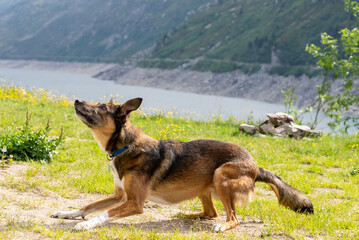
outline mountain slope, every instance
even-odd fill
[[[343,0],[225,0],[181,0],[75,0],[0,0],[0,58],[11,59],[31,59],[63,61],[104,62],[121,62],[145,58],[137,64],[143,67],[175,68],[180,67],[191,70],[203,71],[226,72],[239,69],[248,74],[258,71],[261,64],[284,65],[305,65],[314,63],[313,58],[304,51],[306,43],[318,43],[321,32],[327,32],[332,35],[337,35],[339,29],[357,24],[351,19],[351,15],[344,11]],[[308,69],[292,69],[299,75]],[[278,73],[284,69],[276,68],[270,72]]]
[[[265,1],[261,0],[234,0],[232,1],[221,1],[216,5],[192,17],[174,32],[158,41],[152,55],[152,60],[161,59],[181,60],[180,64],[191,59],[199,58],[199,62],[191,68],[197,70],[203,68],[203,60],[207,65],[211,65],[210,61],[220,60],[225,65],[241,62],[250,63],[269,63],[289,65],[303,65],[314,62],[312,57],[304,51],[306,43],[318,43],[321,32],[327,32],[332,35],[336,36],[339,30],[345,26],[353,25],[350,14],[344,11],[344,4],[342,0],[298,0],[294,1],[280,0]]]
[[[158,38],[183,21],[189,12],[208,2],[208,0],[199,0],[195,1],[187,0],[180,1],[170,0],[145,0],[126,0],[122,1],[112,0],[79,0],[75,1],[69,0],[50,0],[46,1],[38,0],[18,0],[14,2],[3,0],[0,3],[0,57],[4,58],[37,59],[91,61],[115,62],[127,59],[131,56],[152,46]]]

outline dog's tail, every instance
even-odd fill
[[[268,184],[272,188],[276,195],[278,199],[279,203],[297,212],[306,213],[314,213],[314,209],[311,201],[298,190],[281,180],[281,178],[271,173],[265,169],[259,167],[259,174],[255,180],[255,181],[264,182]]]

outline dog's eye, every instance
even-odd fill
[[[99,108],[104,111],[107,111],[107,109],[106,105],[100,105]]]

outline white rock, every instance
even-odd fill
[[[270,123],[264,123],[266,124],[261,124],[259,127],[261,131],[262,132],[268,135],[268,134],[272,135],[276,135],[275,134],[274,126]]]
[[[241,124],[239,127],[239,131],[240,130],[244,131],[252,135],[254,135],[256,132],[256,127],[252,125],[245,124]]]
[[[294,117],[285,113],[279,112],[278,113],[272,114],[267,114],[270,124],[271,123],[276,127],[280,126],[284,124],[290,124],[294,123]]]

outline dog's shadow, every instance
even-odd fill
[[[162,220],[156,221],[157,220],[152,221],[132,224],[128,223],[112,223],[108,225],[111,226],[123,227],[132,228],[136,228],[140,229],[144,231],[170,232],[177,232],[186,233],[194,231],[212,231],[214,224],[223,223],[225,222],[225,218],[221,219],[204,219],[206,220],[198,219],[173,218],[175,219]],[[256,229],[264,226],[264,223],[260,221],[247,220],[245,221],[240,221],[240,225],[236,229],[240,231],[245,229],[254,228]]]
[[[146,221],[138,223],[138,222],[134,223],[114,222],[108,223],[101,227],[118,228],[123,228],[134,229],[132,228],[138,229],[144,231],[171,232],[176,232],[181,231],[179,232],[186,233],[192,231],[210,231],[212,228],[214,223],[213,220],[188,219],[179,218],[172,218],[174,219],[162,220],[156,220]],[[82,219],[68,221],[65,219],[58,223],[50,224],[48,226],[54,229],[66,230],[70,230],[70,231],[74,228],[76,224],[83,221]]]
[[[219,222],[212,220],[191,219],[179,218],[173,218],[166,220],[156,220],[146,221],[139,223],[132,223],[114,222],[106,224],[101,227],[116,228],[135,229],[143,231],[154,231],[164,233],[175,233],[173,232],[187,233],[195,231],[212,231],[214,224]],[[55,230],[69,231],[73,231],[76,224],[83,221],[82,219],[70,220],[64,219],[57,223],[47,224],[43,224],[43,226]],[[29,229],[29,223],[25,221],[23,222],[18,222],[12,223],[12,227],[19,229]],[[259,222],[246,221],[242,222],[242,220],[240,226],[245,228],[249,227],[253,227],[255,228],[260,227],[256,224],[264,224]],[[0,232],[5,230],[10,227],[6,225],[0,224]],[[98,227],[94,229],[102,228]]]
[[[204,219],[206,220],[198,219],[188,219],[179,217],[166,220],[155,220],[133,223],[114,222],[108,223],[101,227],[115,228],[119,228],[136,229],[143,231],[153,231],[165,233],[165,232],[175,233],[173,232],[187,233],[195,231],[213,231],[213,225],[223,221],[217,221],[220,219]],[[49,225],[51,228],[65,230],[73,231],[74,226],[83,220],[77,219],[80,221],[74,221],[68,222],[65,220],[60,223],[53,224]],[[251,220],[247,221],[241,221],[240,228],[256,228],[260,225],[264,225],[263,222],[252,221]],[[100,226],[96,229],[101,228]],[[224,223],[225,218],[223,218]]]
[[[213,221],[209,220],[192,219],[174,218],[175,219],[161,220],[154,220],[146,222],[138,223],[130,224],[132,223],[110,223],[109,226],[111,227],[113,226],[129,228],[136,228],[145,231],[175,232],[178,231],[185,233],[190,232],[195,230],[198,231],[210,231],[213,226]]]

